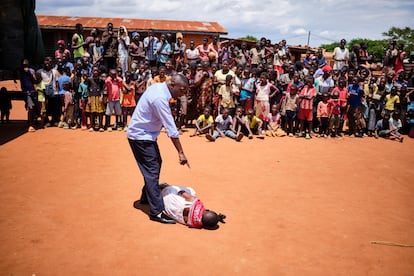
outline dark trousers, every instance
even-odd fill
[[[329,122],[329,118],[327,117],[321,117],[320,120],[319,132],[320,136],[322,134],[328,134]]]
[[[159,178],[162,161],[160,153],[157,142],[152,141],[138,140],[134,140],[128,139],[130,145],[135,158],[137,162],[139,168],[144,178],[144,186],[142,190],[141,201],[148,201],[150,208],[150,215],[157,215],[164,210],[164,205],[159,184]]]
[[[117,65],[117,62],[116,57],[104,57],[103,60],[104,66],[105,66],[108,73],[109,73],[110,68],[111,69],[116,69]]]
[[[52,118],[50,123],[52,124],[57,123],[60,121],[61,111],[62,107],[61,106],[61,101],[60,96],[57,95],[57,96],[48,97],[47,100],[47,105],[46,107],[47,111],[47,115],[50,115]]]
[[[348,118],[349,134],[353,134],[360,131],[361,129],[361,125],[360,121],[362,118],[362,108],[359,106],[355,107],[349,107],[348,112]]]

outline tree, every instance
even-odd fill
[[[350,52],[354,44],[359,44],[359,45],[364,42],[366,43],[368,47],[367,50],[369,54],[373,56],[373,62],[382,62],[384,58],[385,52],[386,47],[387,49],[387,40],[372,40],[368,39],[356,38],[357,39],[353,39],[346,44]],[[335,43],[321,45],[320,48],[322,48],[326,50],[326,51],[333,52],[334,48],[340,45],[339,42],[333,42]]]
[[[242,40],[254,42],[257,42],[258,40],[256,37],[249,35],[246,36],[241,38],[238,38],[238,40]]]
[[[405,50],[407,54],[407,56],[411,54],[410,53],[414,51],[414,29],[412,29],[408,27],[403,28],[391,27],[387,32],[383,32],[382,35],[386,37],[390,40],[394,40],[399,44],[404,44],[405,46]]]
[[[367,50],[369,54],[373,56],[372,62],[383,62],[385,54],[385,51],[388,45],[388,44],[387,40],[375,40],[356,38],[358,39],[353,39],[349,42],[349,46],[352,47],[352,45],[357,44],[361,45],[360,44],[364,42],[366,43],[368,47]]]
[[[340,46],[340,43],[339,42],[336,42],[328,44],[323,44],[318,47],[321,48],[325,49],[325,51],[332,52],[333,52],[333,51],[336,47]]]
[[[388,39],[378,40],[374,40],[359,38],[352,39],[347,45],[349,50],[351,50],[353,44],[360,44],[363,42],[367,43],[368,48],[367,50],[369,54],[373,55],[373,62],[382,62],[384,58],[385,51],[388,47],[390,40],[395,40],[397,44],[404,44],[407,58],[414,51],[414,30],[408,27],[402,28],[392,27],[386,32],[381,33]],[[335,47],[339,46],[338,42],[332,43],[319,46],[327,51],[332,52]]]

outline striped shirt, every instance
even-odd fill
[[[299,95],[311,96],[312,98],[310,99],[302,98],[300,102],[300,109],[313,109],[313,104],[314,98],[316,95],[316,90],[314,87],[310,88],[306,85],[307,86],[304,86]]]

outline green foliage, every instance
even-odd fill
[[[349,42],[349,46],[351,50],[352,45],[357,44],[366,43],[368,47],[367,50],[369,54],[373,56],[372,62],[377,62],[384,62],[383,61],[385,54],[385,50],[387,49],[388,45],[388,44],[387,40],[375,40],[356,38],[358,39],[353,39]]]
[[[340,47],[340,43],[338,42],[333,42],[335,43],[327,44],[323,44],[318,47],[321,48],[322,48],[329,52],[333,52],[334,48],[338,47],[339,45]]]
[[[387,39],[379,40],[372,40],[368,39],[358,38],[353,39],[347,43],[347,47],[351,52],[352,45],[357,44],[366,43],[368,47],[368,53],[373,55],[373,62],[382,62],[385,54],[385,50],[388,48],[389,40],[395,40],[399,44],[403,43],[405,46],[406,55],[407,57],[411,54],[409,53],[414,51],[414,30],[408,27],[402,28],[392,27],[386,32],[382,33],[383,36],[387,37]],[[332,52],[335,47],[339,46],[339,42],[336,42],[319,46],[327,51]]]
[[[237,38],[240,40],[250,41],[253,42],[257,42],[258,40],[256,37],[249,35],[246,36],[241,38]]]
[[[351,52],[353,44],[360,44],[364,42],[367,44],[368,48],[367,50],[369,54],[373,56],[373,62],[382,62],[385,54],[385,50],[387,47],[387,41],[385,40],[372,40],[368,39],[356,38],[357,39],[353,39],[347,43],[347,47]],[[334,48],[340,45],[339,41],[334,43],[321,45],[320,48],[322,48],[329,52],[333,52]]]
[[[405,45],[405,50],[408,56],[410,52],[414,51],[414,29],[412,29],[408,27],[402,28],[392,27],[386,32],[382,33],[383,36],[388,37],[389,40],[394,40],[398,43],[396,44],[401,44],[401,43]]]

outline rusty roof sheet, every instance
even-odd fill
[[[90,17],[69,16],[37,15],[38,24],[41,28],[48,29],[46,28],[55,29],[75,29],[75,24],[80,23],[87,29],[91,28],[106,29],[108,22],[112,22],[115,29],[122,25],[126,27],[128,31],[133,30],[141,30],[143,31],[151,29],[155,31],[169,31],[189,33],[204,33],[227,34],[227,30],[216,22],[190,21],[166,20],[135,19],[125,18]]]

